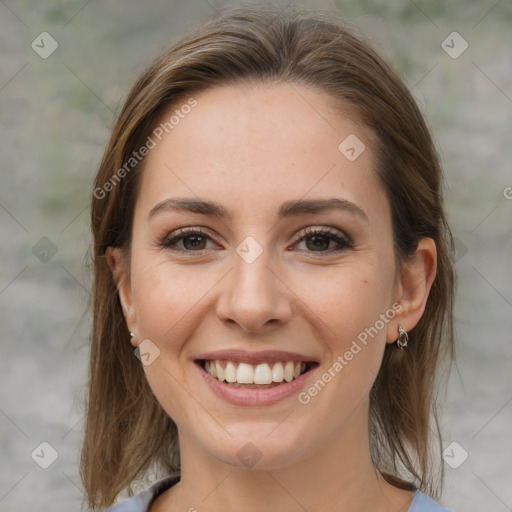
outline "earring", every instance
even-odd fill
[[[400,323],[398,326],[399,335],[397,340],[396,341],[398,347],[402,350],[403,350],[403,348],[407,347],[408,341],[408,335],[406,331],[404,329]]]
[[[135,335],[133,332],[130,332],[130,336],[132,339]]]

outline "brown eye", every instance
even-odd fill
[[[348,238],[330,229],[323,228],[321,229],[315,229],[309,228],[303,232],[299,242],[303,242],[304,240],[308,252],[331,253],[341,251],[353,247],[351,242]],[[331,243],[337,244],[334,248],[330,247]]]
[[[306,238],[306,246],[311,250],[325,250],[329,248],[330,242],[333,240],[325,236],[320,236],[316,235],[311,237]]]
[[[207,242],[212,239],[208,234],[200,230],[194,229],[196,230],[181,230],[176,234],[168,237],[163,240],[160,245],[166,249],[187,252],[200,252],[208,249]],[[180,241],[182,244],[181,248],[179,245]]]
[[[204,237],[190,236],[188,237],[184,237],[183,240],[183,244],[186,249],[194,250],[198,249],[201,250],[205,249],[205,244],[206,240]]]

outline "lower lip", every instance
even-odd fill
[[[234,387],[213,377],[199,364],[195,363],[205,381],[213,392],[225,401],[234,405],[245,406],[266,406],[274,404],[283,400],[299,392],[306,384],[315,370],[315,368],[311,369],[297,378],[290,382],[284,382],[279,385],[272,388],[256,389]]]

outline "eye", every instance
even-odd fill
[[[166,237],[160,244],[164,249],[175,250],[185,252],[201,252],[208,249],[206,246],[207,241],[212,240],[209,234],[199,229],[195,228],[193,229],[181,229],[171,236]],[[178,247],[180,242],[182,242],[182,247]]]
[[[333,253],[348,249],[353,247],[352,243],[349,238],[330,228],[308,228],[300,234],[299,244],[304,241],[308,252]],[[332,242],[336,243],[339,247],[329,247]]]
[[[308,228],[301,232],[299,240],[296,244],[305,242],[307,252],[334,253],[354,247],[349,238],[332,229],[333,228]],[[165,238],[159,245],[166,249],[175,251],[200,253],[211,248],[207,246],[208,241],[213,241],[211,236],[203,230],[196,228],[190,229],[181,229]],[[337,244],[337,247],[331,247],[332,243]]]

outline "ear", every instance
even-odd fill
[[[437,252],[434,240],[430,238],[422,238],[419,242],[415,253],[410,260],[405,263],[396,288],[395,300],[401,304],[402,308],[397,314],[394,322],[388,323],[387,338],[387,343],[394,343],[398,337],[398,324],[402,325],[406,332],[412,330],[420,320],[424,312],[426,304],[431,287],[436,275],[437,263]]]
[[[108,247],[106,251],[106,259],[112,273],[114,281],[116,282],[120,301],[127,326],[130,332],[137,332],[135,307],[133,302],[129,272],[122,250],[119,248]],[[132,343],[135,347],[134,340],[132,337]]]

